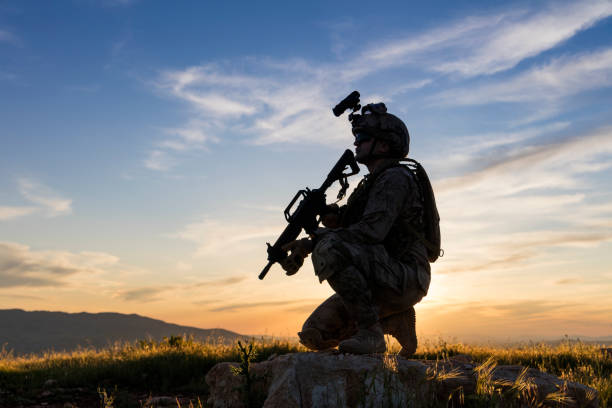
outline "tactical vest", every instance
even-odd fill
[[[410,254],[410,250],[418,239],[415,231],[422,233],[424,229],[423,224],[423,207],[415,207],[417,214],[411,214],[410,219],[404,219],[402,213],[392,226],[384,240],[383,243],[388,253],[393,257],[402,261],[409,261]],[[347,203],[341,214],[341,227],[347,227],[358,222],[362,217],[369,198],[369,192],[379,176],[388,169],[395,167],[408,167],[396,162],[388,165],[373,174],[368,175],[363,178],[348,199]],[[406,177],[411,177],[417,186],[419,185],[411,169],[409,167]],[[422,193],[417,188],[418,202],[421,202]]]

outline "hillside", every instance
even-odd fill
[[[134,314],[129,315],[117,313],[73,313],[42,311],[26,311],[19,309],[0,310],[0,346],[4,345],[7,350],[13,350],[16,354],[35,353],[51,349],[57,351],[72,350],[80,346],[91,347],[104,347],[119,341],[131,341],[150,338],[157,340],[174,335],[189,335],[200,341],[223,339],[223,342],[230,343],[245,336],[223,329],[203,329],[167,323],[162,321]]]

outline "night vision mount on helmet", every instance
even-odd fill
[[[387,112],[385,103],[368,104],[362,107],[359,100],[360,96],[359,91],[354,91],[333,108],[333,112],[335,116],[339,116],[349,108],[353,111],[347,116],[352,126],[352,132],[356,137],[360,134],[365,134],[378,140],[382,140],[388,143],[390,147],[389,157],[398,158],[400,159],[406,157],[409,151],[409,144],[410,140],[409,133],[403,121],[396,116]],[[357,112],[361,109],[361,114]]]

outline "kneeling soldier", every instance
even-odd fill
[[[315,272],[321,282],[327,280],[335,293],[318,307],[305,322],[299,335],[301,343],[312,350],[324,350],[338,346],[341,352],[359,354],[380,353],[386,350],[384,334],[392,334],[402,346],[401,355],[407,357],[413,355],[417,346],[414,305],[426,295],[431,280],[426,244],[423,239],[424,223],[423,193],[413,172],[400,162],[409,152],[409,133],[403,122],[395,116],[386,112],[384,103],[364,106],[363,115],[357,115],[352,121],[356,161],[367,166],[369,171],[342,207],[328,206],[330,212],[323,217],[324,228],[318,229],[311,237],[291,242],[283,248],[291,253],[281,264],[288,275],[294,275],[310,252]]]

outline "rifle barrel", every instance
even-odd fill
[[[266,275],[274,263],[273,261],[270,261],[264,268],[260,274],[258,276],[260,280],[263,280]]]

